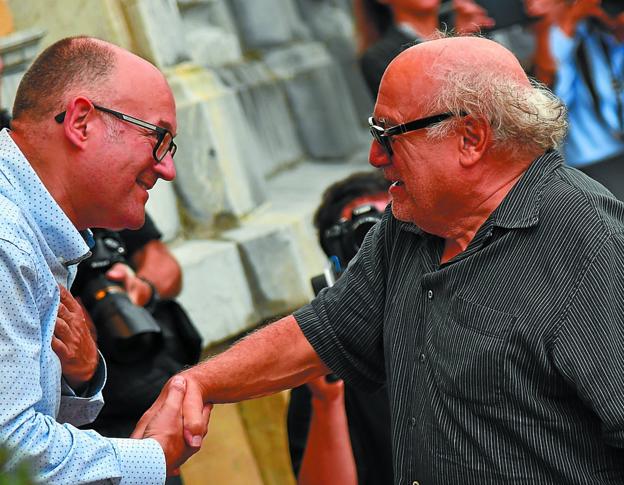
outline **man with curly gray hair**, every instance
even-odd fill
[[[460,37],[426,41],[403,52],[392,62],[383,77],[371,124],[373,137],[369,161],[391,181],[392,205],[367,235],[361,249],[336,284],[320,293],[310,305],[250,336],[226,352],[184,372],[188,385],[184,406],[184,426],[199,428],[202,403],[245,399],[294,385],[331,370],[353,386],[374,390],[387,383],[391,410],[395,484],[439,485],[623,483],[624,474],[624,205],[599,184],[564,163],[556,149],[566,132],[565,109],[547,90],[531,83],[512,54],[497,43],[481,38]]]

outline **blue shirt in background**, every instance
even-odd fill
[[[624,143],[613,134],[623,130],[617,115],[617,103],[616,92],[612,84],[611,69],[600,42],[600,36],[604,39],[616,79],[624,82],[624,44],[618,42],[612,35],[589,28],[585,21],[578,25],[576,34],[574,38],[567,37],[556,25],[551,29],[550,36],[551,51],[558,65],[554,93],[561,98],[568,108],[570,129],[563,150],[566,161],[569,165],[580,167],[619,155],[624,153]],[[589,68],[600,102],[601,116],[597,115],[593,99],[578,65],[577,52],[580,42],[585,42]]]

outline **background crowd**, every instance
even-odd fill
[[[567,164],[583,171],[599,181],[622,200],[624,191],[624,6],[617,0],[505,0],[476,2],[472,0],[354,0],[353,11],[356,20],[360,68],[372,97],[376,97],[386,67],[404,48],[438,37],[440,30],[462,35],[480,33],[503,44],[516,54],[526,72],[534,79],[550,87],[568,109],[569,131],[562,150]],[[309,384],[309,393],[302,389],[293,391],[289,424],[294,470],[301,484],[341,483],[386,484],[392,481],[389,408],[385,388],[373,396],[361,395],[335,379],[320,378]],[[127,247],[129,265],[112,267],[106,276],[121,283],[136,306],[149,307],[157,297],[174,298],[180,291],[180,267],[160,239],[160,232],[149,225],[134,244],[132,232],[123,234],[121,244]],[[339,254],[328,240],[332,228],[342,223],[340,237],[359,247],[363,234],[355,236],[353,226],[343,226],[365,209],[380,217],[387,202],[387,182],[369,173],[349,178],[329,188],[317,213],[316,222],[321,246],[334,265]],[[150,378],[150,389],[136,388],[141,379],[124,381],[128,371],[121,363],[109,370],[109,400],[94,428],[109,436],[128,436],[140,416],[157,396],[159,388],[188,362],[155,361],[145,372]],[[339,261],[339,269],[346,267],[353,253]],[[106,359],[114,363],[115,358],[104,354]],[[85,281],[74,292],[80,294]]]

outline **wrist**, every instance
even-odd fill
[[[157,302],[159,298],[158,292],[154,284],[149,280],[141,276],[137,276],[140,280],[144,282],[149,288],[149,296],[146,301],[143,305],[143,307],[150,311],[154,309]]]

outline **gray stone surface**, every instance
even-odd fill
[[[203,337],[205,346],[225,340],[250,328],[260,320],[254,306],[238,251],[234,243],[192,240],[173,248],[172,252],[181,264],[183,275],[183,289],[179,299]]]
[[[146,205],[146,209],[163,235],[163,241],[167,242],[172,241],[180,234],[181,227],[176,197],[173,184],[160,179],[155,186],[150,192],[150,196]]]
[[[261,61],[250,61],[223,68],[217,71],[223,82],[236,91],[251,127],[262,144],[267,150],[267,157],[261,160],[263,175],[269,175],[302,157],[303,152],[282,86],[277,83],[268,68]]]
[[[175,0],[121,0],[126,15],[127,21],[133,34],[138,54],[154,63],[158,67],[163,68],[175,65],[185,61],[190,60],[189,49],[182,20]]]
[[[283,83],[296,121],[300,139],[305,150],[313,158],[347,158],[363,141],[360,121],[356,113],[348,87],[337,64],[330,55],[324,45],[318,42],[296,44],[280,49],[273,49],[265,54],[264,59],[268,66]]]
[[[266,153],[251,129],[234,91],[223,84],[214,72],[186,64],[167,74],[176,99],[178,120],[178,150],[176,154],[177,176],[175,183],[177,193],[191,221],[209,227],[214,221],[214,216],[223,214],[241,218],[266,200],[266,184],[260,170]]]
[[[218,66],[241,61],[242,57],[241,47],[236,32],[234,24],[225,5],[222,0],[186,1],[178,1],[189,48],[189,54],[194,62],[203,66]]]
[[[295,0],[301,12],[301,16],[309,27],[315,39],[323,42],[337,62],[346,81],[360,122],[364,124],[372,112],[373,106],[373,100],[371,95],[362,75],[357,59],[354,32],[355,28],[352,13],[346,10],[344,4],[339,0],[327,0],[320,2],[316,0]]]
[[[292,0],[230,0],[231,7],[238,26],[239,35],[247,50],[253,50],[264,49],[277,46],[297,40],[307,39],[311,36],[307,28],[300,18]]]
[[[237,243],[253,298],[255,307],[262,319],[289,312],[309,301],[311,295],[306,277],[305,267],[303,262],[292,226],[287,224],[266,224],[258,223],[254,225],[248,224],[241,228],[221,233],[220,238]]]
[[[0,92],[0,107],[5,107],[11,110],[19,83],[24,73],[38,52],[39,47],[39,43],[45,33],[42,29],[35,28],[25,30],[21,30],[0,38],[0,55],[4,66],[2,76],[0,80],[1,91]]]

